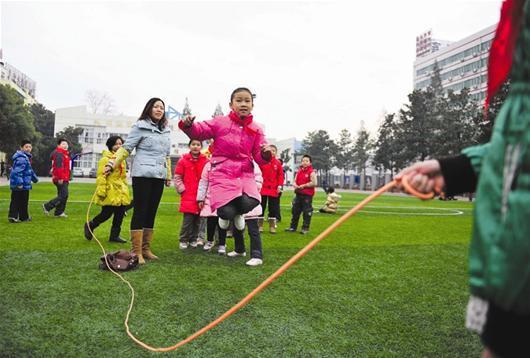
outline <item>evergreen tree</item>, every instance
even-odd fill
[[[23,100],[14,89],[7,85],[0,85],[0,133],[1,137],[0,144],[0,151],[7,153],[8,156],[19,148],[20,142],[24,139],[32,139],[35,135],[35,129],[32,116],[27,106],[25,105]]]

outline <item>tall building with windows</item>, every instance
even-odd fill
[[[421,35],[416,39],[417,43],[416,58],[414,62],[414,70],[413,79],[414,89],[424,89],[429,86],[435,63],[439,66],[443,89],[459,92],[464,88],[468,88],[473,99],[481,102],[486,97],[487,77],[487,69],[489,50],[495,34],[496,25],[492,25],[459,41],[450,44],[433,46],[432,44],[438,41],[429,37],[433,35],[430,31]]]

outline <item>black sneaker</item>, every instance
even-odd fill
[[[109,242],[124,243],[128,242],[124,239],[118,236],[116,237],[109,238]]]
[[[31,222],[32,220],[32,218],[30,217],[26,218],[28,219],[22,220],[18,220],[21,222]]]
[[[287,228],[284,230],[287,232],[296,232],[296,229],[295,229],[291,227]]]
[[[18,218],[10,217],[9,216],[8,221],[11,223],[19,223],[20,221]]]

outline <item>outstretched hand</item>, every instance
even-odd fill
[[[398,182],[398,188],[405,192],[405,190],[401,181],[402,177],[407,177],[410,185],[415,189],[421,193],[430,193],[434,191],[439,191],[446,185],[441,171],[440,163],[436,160],[428,160],[426,161],[416,163],[401,171],[395,178]]]
[[[194,116],[188,115],[182,120],[183,122],[185,127],[191,127],[196,117]]]

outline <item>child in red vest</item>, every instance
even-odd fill
[[[63,218],[67,217],[65,210],[68,197],[68,188],[71,172],[71,162],[68,150],[69,145],[67,139],[61,138],[57,141],[58,145],[51,155],[52,163],[52,180],[57,189],[57,197],[42,205],[45,214],[48,215],[51,210],[55,208],[55,217]]]
[[[296,174],[294,186],[295,194],[292,204],[292,217],[290,227],[285,231],[292,232],[296,232],[300,215],[303,213],[303,222],[300,234],[307,234],[309,230],[313,210],[312,201],[317,183],[316,175],[312,167],[312,157],[306,154],[302,157],[301,166]]]
[[[284,176],[282,164],[280,162],[276,157],[277,147],[271,144],[272,152],[272,157],[270,162],[260,166],[263,179],[263,185],[261,189],[261,196],[262,198],[261,203],[263,216],[265,216],[265,212],[267,207],[267,203],[269,204],[268,219],[270,234],[276,234],[276,224],[280,217],[280,195],[284,180]],[[263,232],[263,219],[259,219],[259,231]]]
[[[197,238],[200,220],[200,210],[196,200],[199,183],[203,169],[208,160],[206,156],[201,153],[202,145],[201,141],[193,139],[189,143],[190,152],[184,155],[177,164],[174,174],[174,184],[178,192],[181,196],[181,202],[179,211],[183,213],[183,220],[180,233],[179,244],[180,249],[184,249],[188,248],[188,244],[194,248],[197,246]]]

